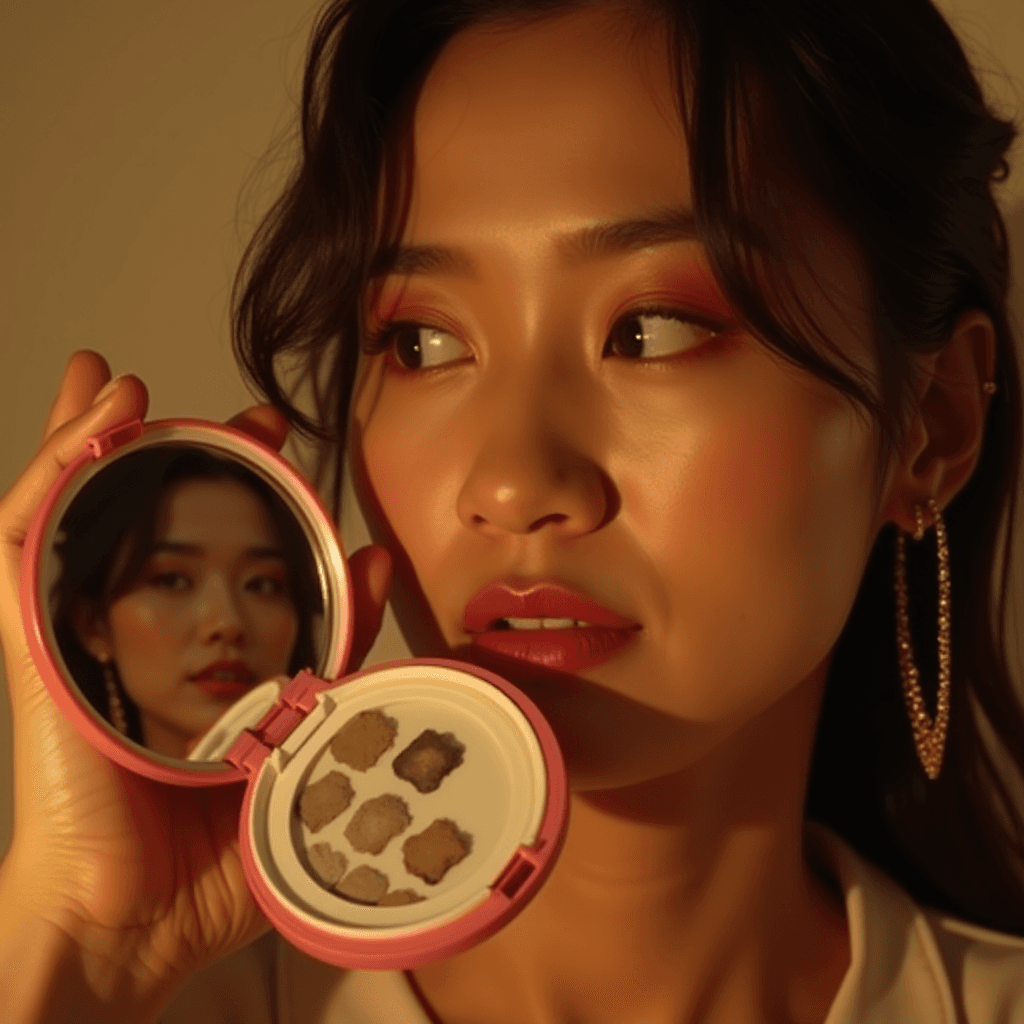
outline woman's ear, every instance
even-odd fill
[[[83,649],[101,662],[109,661],[113,655],[113,646],[106,618],[94,602],[83,600],[76,604],[70,616],[72,626]]]
[[[947,344],[940,352],[918,359],[918,375],[915,390],[917,401],[891,480],[885,505],[885,521],[895,522],[904,532],[912,533],[916,527],[913,509],[931,497],[943,510],[971,477],[979,458],[984,437],[984,423],[990,395],[983,385],[994,380],[996,340],[995,330],[989,315],[979,310],[968,310],[960,316]]]

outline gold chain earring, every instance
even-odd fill
[[[121,700],[114,669],[113,660],[106,658],[101,660],[111,723],[122,735],[128,735],[128,727],[126,714]]]
[[[929,779],[936,780],[941,770],[950,715],[951,655],[950,634],[950,577],[948,539],[943,518],[934,499],[929,498],[927,504],[932,516],[936,533],[938,570],[938,684],[937,708],[934,722],[928,714],[920,686],[920,674],[914,659],[908,616],[908,593],[906,573],[905,535],[901,530],[897,532],[895,567],[896,627],[898,657],[903,691],[918,757]],[[916,528],[913,535],[915,542],[923,539],[925,528],[921,506],[914,506]]]

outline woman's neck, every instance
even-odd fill
[[[532,903],[500,933],[465,954],[415,972],[423,993],[444,1024],[531,1020],[535,1024],[602,1024],[607,1022],[823,1021],[849,962],[845,914],[806,865],[802,839],[803,797],[820,687],[809,681],[694,766],[671,776],[624,789],[574,795],[567,842],[552,874]]]
[[[170,728],[148,715],[142,714],[142,723],[143,745],[156,753],[175,758],[186,758],[188,751],[188,740],[178,732]]]

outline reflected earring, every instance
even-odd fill
[[[128,727],[126,715],[119,691],[112,659],[105,658],[100,661],[102,667],[108,703],[109,712],[111,723],[122,735],[128,735]]]
[[[986,394],[991,395],[996,393],[997,385],[992,381],[986,381],[981,386],[981,390]]]
[[[903,691],[918,757],[929,779],[936,780],[941,771],[950,713],[951,648],[950,643],[950,576],[948,540],[944,521],[935,501],[929,497],[927,504],[933,515],[937,546],[938,578],[938,686],[936,715],[934,721],[928,715],[920,685],[920,673],[914,661],[908,614],[908,592],[906,574],[905,536],[902,531],[897,531],[895,569],[896,625],[897,650]],[[915,542],[923,539],[925,528],[920,506],[914,506],[916,528],[913,535]]]

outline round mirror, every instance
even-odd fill
[[[184,760],[232,706],[268,679],[289,678],[305,668],[328,680],[338,673],[347,638],[347,592],[340,552],[322,510],[300,479],[278,457],[259,454],[251,443],[227,433],[190,441],[188,428],[155,430],[89,465],[58,500],[42,543],[39,583],[51,651],[79,698],[114,731],[156,758],[201,767]]]

